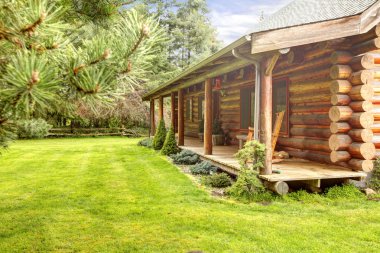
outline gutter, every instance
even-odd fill
[[[236,51],[238,50],[233,49],[232,52],[233,56],[238,59],[242,59],[252,63],[255,67],[255,94],[254,115],[254,138],[255,140],[259,140],[259,134],[260,114],[260,102],[261,82],[261,68],[260,63],[259,61],[243,55],[238,52]]]

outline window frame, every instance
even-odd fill
[[[289,99],[290,95],[289,90],[290,79],[287,77],[284,77],[280,78],[273,78],[272,83],[272,90],[276,84],[277,83],[281,82],[285,82],[286,88],[286,110],[284,120],[285,120],[286,132],[280,131],[279,135],[283,137],[288,137],[290,136],[289,132],[290,134],[290,106]],[[273,91],[272,94],[272,115],[273,113],[273,103],[274,99],[273,96]]]

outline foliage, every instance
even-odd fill
[[[170,156],[175,164],[184,165],[192,165],[197,164],[200,160],[199,155],[191,151],[187,150],[182,150],[180,153],[173,155]]]
[[[251,201],[255,201],[262,200],[263,196],[261,195],[266,193],[266,190],[262,183],[258,177],[258,173],[252,170],[246,169],[242,169],[240,172],[236,181],[231,187],[227,189],[227,193],[231,196],[239,199]]]
[[[153,142],[153,148],[156,150],[161,150],[164,144],[166,137],[166,129],[164,119],[160,120],[158,127],[157,127]]]
[[[374,163],[374,170],[372,172],[371,179],[370,177],[369,183],[369,187],[370,187],[376,191],[380,191],[380,158],[377,158],[375,162]]]
[[[265,153],[265,145],[255,140],[247,142],[246,142],[243,148],[239,150],[237,154],[235,154],[235,156],[238,160],[241,167],[241,168],[248,169],[248,162],[252,162],[252,166],[251,168],[256,171],[264,167]]]
[[[198,133],[204,133],[204,119],[201,119],[199,122]]]
[[[124,96],[147,88],[147,81],[153,78],[152,69],[155,65],[160,49],[160,45],[166,41],[163,30],[154,19],[129,6],[127,2],[120,0],[85,1],[81,0],[70,1],[66,0],[55,1],[47,0],[13,0],[0,3],[0,122],[1,146],[8,145],[4,142],[12,136],[5,131],[4,122],[35,118],[60,118],[65,117],[71,119],[93,113],[94,118],[115,107]],[[139,110],[125,110],[137,112],[142,115]],[[114,117],[107,112],[107,117]]]
[[[231,178],[225,173],[215,173],[209,176],[206,176],[202,178],[203,183],[208,186],[218,188],[223,188],[231,186],[232,182],[231,183]]]
[[[201,174],[202,175],[208,175],[212,174],[216,172],[218,168],[217,167],[212,165],[210,162],[206,161],[202,161],[202,162],[196,164],[192,166],[191,165],[190,171],[192,174],[197,175]]]
[[[336,200],[345,199],[365,199],[365,196],[358,188],[351,184],[344,184],[346,185],[339,186],[335,186],[327,189],[325,193],[325,196],[330,199]]]
[[[163,27],[166,27],[170,41],[167,46],[168,57],[171,63],[182,69],[204,58],[213,53],[217,52],[220,46],[220,42],[216,38],[217,34],[208,17],[209,12],[206,0],[188,0],[184,1],[168,0],[143,0],[142,2],[149,4],[149,11],[155,14],[160,20]]]
[[[224,135],[224,132],[222,128],[222,124],[220,120],[218,119],[214,119],[212,127],[212,134],[215,135]]]
[[[161,151],[161,154],[166,155],[170,155],[178,153],[179,149],[177,145],[174,130],[171,126],[166,136],[166,138]]]
[[[294,201],[306,203],[321,203],[326,202],[326,200],[323,195],[322,195],[315,193],[309,193],[305,190],[297,190],[299,191],[291,192],[289,193],[284,196],[282,196],[283,199],[287,201]]]
[[[153,144],[153,142],[152,138],[146,138],[142,140],[141,140],[138,142],[138,146],[143,146],[148,148],[152,148]]]
[[[45,137],[48,135],[49,131],[52,127],[53,126],[49,124],[44,120],[40,118],[39,119],[23,120],[17,122],[17,131],[19,138],[28,139],[40,139]]]

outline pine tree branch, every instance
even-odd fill
[[[33,23],[29,25],[22,29],[21,30],[22,33],[26,33],[30,36],[33,35],[33,34],[38,26],[41,25],[46,18],[48,13],[42,12],[39,18]]]
[[[73,69],[74,75],[77,76],[80,71],[85,68],[89,66],[94,65],[101,62],[106,60],[110,58],[111,54],[111,50],[110,49],[106,49],[102,55],[99,58],[92,61],[88,64],[81,64]]]
[[[138,39],[132,48],[130,52],[125,55],[126,60],[127,59],[136,52],[142,42],[143,42],[144,38],[150,37],[149,36],[149,27],[147,25],[143,25],[142,29],[141,30],[140,35]]]

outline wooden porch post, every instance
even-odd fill
[[[275,65],[279,57],[279,53],[273,56],[273,57],[265,59],[262,63],[261,72],[261,99],[261,133],[260,135],[261,141],[266,147],[264,169],[260,170],[260,174],[267,175],[272,174],[272,155],[273,157],[272,148],[272,72]]]
[[[161,95],[159,98],[159,109],[158,116],[160,122],[164,117],[163,108],[163,98]]]
[[[155,135],[155,103],[154,99],[151,99],[150,102],[150,130],[151,130],[150,134],[153,136]]]
[[[205,84],[205,102],[204,123],[204,151],[205,155],[212,155],[212,103],[212,83],[211,79],[206,79]]]
[[[178,146],[184,146],[184,96],[183,91],[184,90],[180,89],[178,91]]]
[[[175,131],[175,115],[176,117],[175,112],[175,94],[173,91],[171,94],[171,125],[174,131]]]

